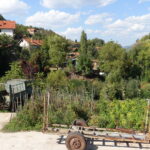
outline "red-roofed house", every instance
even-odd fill
[[[43,41],[41,40],[36,40],[29,38],[23,38],[21,44],[20,42],[20,47],[30,49],[34,48],[38,48],[42,46]]]
[[[27,31],[32,35],[34,35],[37,31],[37,29],[33,28],[28,28]]]
[[[11,36],[13,36],[14,35],[14,31],[16,27],[16,22],[14,21],[0,21],[0,34],[5,34]]]

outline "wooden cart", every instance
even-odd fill
[[[48,129],[52,131],[57,132],[64,135],[65,133],[67,136],[67,137],[65,141],[67,149],[70,150],[85,150],[87,145],[87,139],[98,140],[105,140],[123,142],[143,143],[145,143],[150,144],[150,100],[148,100],[148,106],[146,118],[145,127],[145,132],[141,132],[125,129],[119,128],[115,129],[101,128],[93,127],[89,127],[87,126],[85,121],[83,120],[75,120],[71,126],[55,124],[51,125],[51,127],[50,128],[46,128],[49,126],[47,121],[48,115],[46,112],[47,112],[45,108],[45,116],[44,120],[43,129]]]
[[[65,140],[66,146],[68,150],[85,150],[87,146],[87,141],[88,139],[97,140],[106,140],[118,142],[122,142],[139,143],[143,144],[141,143],[149,144],[150,142],[150,133],[141,133],[136,131],[124,129],[119,129],[121,128],[115,129],[100,128],[94,127],[81,126],[75,125],[71,125],[67,130],[67,126],[65,125],[54,124],[53,127],[49,128],[52,131],[54,131],[64,135],[67,135],[67,137]]]

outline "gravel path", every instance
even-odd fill
[[[2,129],[4,125],[8,123],[16,114],[14,113],[0,113],[0,131]]]
[[[59,135],[50,134],[46,134],[39,132],[35,132],[31,131],[33,132],[27,132],[9,133],[0,133],[0,150],[67,150],[65,145],[64,142],[61,144],[56,143],[59,141],[60,137]],[[126,143],[117,143],[117,146],[114,145],[114,142],[107,142],[106,141],[105,146],[100,141],[99,143],[95,142],[94,145],[89,145],[87,149],[88,150],[139,150],[141,149],[139,145],[140,144],[129,144],[129,146],[128,147]],[[150,144],[142,144],[142,149],[145,150],[150,150]]]

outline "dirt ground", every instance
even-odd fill
[[[8,123],[13,117],[15,117],[16,114],[14,113],[0,113],[0,131],[2,129],[4,125]]]
[[[65,145],[65,141],[64,141],[60,144],[58,143],[61,136],[47,133],[46,134],[39,132],[35,132],[31,131],[33,132],[27,132],[9,133],[0,133],[0,150],[67,150]],[[130,144],[124,143],[117,143],[117,147],[114,142],[105,142],[105,145],[104,142],[100,141],[101,142],[94,142],[94,145],[88,145],[88,146],[87,150],[137,150],[141,149],[146,150],[150,149],[150,144],[144,144],[140,145],[138,144],[134,144],[128,143]]]
[[[65,136],[58,135],[54,134],[38,132],[32,132],[26,132],[10,133],[6,133],[0,132],[0,150],[67,150],[65,144],[65,140],[63,140],[60,144],[60,139],[65,139]],[[150,144],[141,144],[121,143],[99,141],[97,142],[93,142],[93,144],[88,144],[87,149],[85,150],[137,150],[141,149],[146,150],[150,150]],[[15,114],[7,113],[0,113],[0,129],[7,123],[11,120],[11,118],[15,116]]]

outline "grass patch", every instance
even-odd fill
[[[8,132],[27,131],[30,130],[40,130],[42,127],[42,116],[43,108],[41,104],[41,101],[30,101],[23,109],[23,110],[18,113],[16,117],[3,128],[3,131]]]

